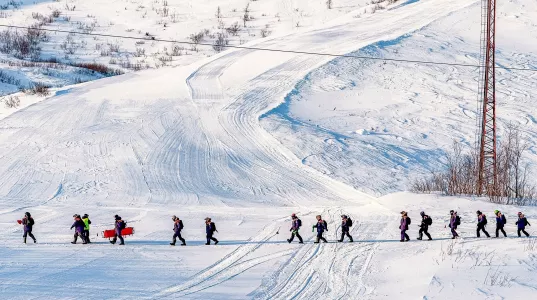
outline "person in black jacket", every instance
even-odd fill
[[[182,221],[174,215],[173,217],[172,215],[172,219],[174,222],[174,226],[173,230],[174,232],[172,244],[171,242],[170,245],[175,246],[177,237],[182,242],[181,246],[185,246],[186,244],[186,242],[184,238],[182,238],[181,233],[181,232],[184,227]]]
[[[210,240],[214,241],[214,245],[216,245],[220,242],[215,238],[213,236],[215,231],[216,232],[217,232],[216,227],[214,222],[212,222],[211,218],[207,217],[206,219],[205,217],[206,233],[206,239],[207,241],[205,245],[210,245]]]
[[[517,229],[518,237],[521,237],[521,232],[523,232],[527,238],[530,235],[525,231],[525,227],[527,226],[531,226],[531,225],[527,220],[525,216],[520,212],[518,212],[518,219],[515,225],[517,225]]]
[[[422,218],[422,221],[419,227],[420,227],[418,240],[422,240],[424,233],[428,238],[428,240],[432,240],[432,238],[430,234],[428,232],[428,228],[431,224],[432,226],[432,219],[422,211],[420,214]]]
[[[479,239],[480,235],[480,231],[484,231],[482,232],[485,233],[486,236],[490,238],[490,237],[489,233],[485,230],[485,227],[487,223],[487,219],[485,215],[480,211],[479,210],[475,213],[477,213],[478,220],[477,227],[477,236]]]
[[[348,240],[352,243],[353,242],[353,238],[350,234],[350,226],[352,226],[352,223],[350,219],[346,215],[342,215],[341,233],[341,237],[339,241],[339,242],[343,242],[345,235],[350,239]]]
[[[32,233],[33,227],[33,226],[35,223],[34,219],[32,218],[30,213],[28,212],[26,212],[24,218],[23,218],[21,223],[24,227],[23,242],[26,243],[27,237],[28,236],[33,239],[34,243],[36,243],[36,239]]]

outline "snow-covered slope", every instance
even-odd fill
[[[179,297],[187,299],[344,299],[430,299],[533,298],[537,285],[534,277],[536,248],[530,249],[529,239],[473,240],[475,210],[485,211],[492,223],[491,210],[500,209],[508,215],[508,234],[513,235],[516,212],[523,210],[531,221],[537,216],[534,208],[498,207],[478,200],[424,196],[402,193],[376,198],[355,189],[383,191],[404,187],[403,175],[389,169],[393,160],[391,152],[374,150],[390,145],[389,138],[369,141],[373,152],[358,151],[333,159],[318,141],[328,144],[350,143],[346,125],[323,118],[326,111],[293,102],[304,99],[319,106],[326,97],[313,92],[325,76],[331,57],[235,49],[181,67],[150,70],[107,78],[59,91],[56,95],[20,110],[0,120],[0,245],[0,292],[8,298],[87,298],[152,299]],[[429,43],[426,36],[407,44],[399,37],[420,32],[447,32],[446,28],[464,20],[460,14],[474,11],[475,0],[422,0],[393,5],[393,9],[358,15],[351,14],[289,34],[251,42],[254,46],[278,49],[344,53],[389,49],[418,48]],[[110,227],[113,214],[119,214],[137,229],[124,247],[109,245],[107,241],[93,235],[94,245],[69,245],[71,220],[74,213],[88,213],[93,221],[92,234]],[[460,85],[455,92],[472,94],[469,72],[459,81],[444,79],[454,75],[441,68],[407,66],[399,68],[386,64],[387,72],[364,76],[378,78],[406,70],[406,77],[416,77],[448,96],[452,81]],[[355,244],[313,244],[314,235],[308,231],[318,213],[329,222],[328,238],[333,242],[339,232],[340,214],[352,215]],[[435,219],[431,231],[436,241],[399,244],[399,211],[408,210],[413,220],[410,235],[416,237],[419,210],[424,210]],[[36,217],[37,245],[21,245],[20,227],[14,222],[27,210]],[[296,212],[303,220],[306,245],[287,244],[290,213]],[[173,213],[184,219],[188,247],[169,247]],[[457,209],[463,216],[462,239],[452,243],[445,225],[448,210]],[[218,225],[219,246],[204,246],[203,219],[209,215]],[[363,80],[350,72],[357,67],[367,72],[378,64],[363,65],[337,60],[330,63],[351,80]],[[380,104],[387,117],[371,102],[363,101],[364,106],[383,123],[394,117],[388,96]],[[367,138],[377,126],[366,115],[347,124]],[[435,164],[434,156],[412,155],[422,163],[408,162],[420,172]],[[418,149],[439,148],[450,140],[433,138]],[[370,177],[352,176],[352,172],[363,171],[372,166]],[[471,125],[454,128],[463,136]],[[402,41],[393,47],[379,42],[392,40]],[[459,44],[450,42],[454,50],[465,46],[464,39]],[[405,132],[394,124],[387,131]],[[297,85],[306,76],[317,79]],[[461,53],[456,59],[473,62]],[[415,96],[415,103],[431,101]],[[303,152],[322,153],[308,158]],[[421,105],[415,115],[426,114]],[[334,100],[337,108],[348,103]],[[452,107],[444,102],[437,110]],[[429,135],[437,133],[429,124]],[[436,118],[448,114],[441,110]]]

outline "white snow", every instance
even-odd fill
[[[22,98],[23,108],[0,111],[0,291],[5,299],[74,299],[82,296],[93,299],[155,299],[173,297],[193,299],[533,299],[537,292],[535,239],[516,238],[516,213],[523,210],[531,224],[537,217],[537,208],[495,205],[479,199],[405,193],[409,180],[440,166],[439,158],[453,138],[472,145],[475,120],[475,69],[357,60],[233,48],[220,54],[196,52],[199,57],[174,62],[175,67],[151,69],[55,89],[49,98]],[[338,9],[327,13],[323,1],[258,1],[251,2],[257,13],[254,27],[264,25],[257,17],[266,8],[272,15],[283,7],[289,12],[268,39],[248,39],[248,45],[264,48],[391,57],[467,63],[477,63],[480,7],[473,0],[426,0],[405,2],[371,13],[361,1],[335,2]],[[499,20],[505,24],[498,40],[500,65],[535,68],[535,2],[520,0],[501,4]],[[67,1],[77,6],[72,19],[94,14],[110,25],[107,33],[156,29],[155,20],[132,20],[137,6],[164,5],[157,1]],[[502,108],[499,121],[532,119],[535,75],[499,69],[498,87]],[[225,12],[245,5],[247,1],[169,1],[171,6],[182,13],[187,24],[171,25],[174,29],[158,31],[158,38],[184,38],[191,31],[214,25],[214,7],[221,4]],[[351,230],[356,243],[313,244],[314,235],[310,230],[318,213],[329,222],[328,240],[336,241],[341,213],[350,215],[355,223]],[[475,211],[479,209],[489,216],[489,232],[494,235],[494,208],[507,214],[509,238],[475,239]],[[122,247],[95,235],[111,227],[114,214],[120,214],[137,232]],[[70,245],[72,214],[89,213],[92,223],[92,245]],[[20,219],[26,210],[35,216],[37,244],[22,244]],[[187,247],[170,247],[173,214],[184,219]],[[288,244],[291,212],[302,218],[305,244]],[[435,220],[430,230],[434,241],[415,241],[422,209]],[[209,215],[217,223],[219,246],[205,246],[203,219]],[[452,242],[446,225],[451,208],[462,215],[461,238]],[[399,243],[399,211],[408,211],[412,220],[409,243]],[[31,16],[32,10],[66,3],[25,1],[25,5],[9,14]],[[297,4],[303,28],[292,27]],[[533,139],[533,122],[524,123]],[[94,59],[95,54],[79,57],[83,61]]]

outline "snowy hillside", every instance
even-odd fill
[[[221,6],[226,24],[239,19],[247,1],[70,1],[64,2],[26,1],[15,9],[9,6],[0,24],[30,25],[34,10],[44,14],[58,5],[70,20],[55,19],[47,28],[69,29],[75,25],[97,20],[94,32],[148,37],[145,53],[161,51],[156,56],[136,57],[136,40],[120,46],[124,51],[102,56],[94,45],[113,43],[102,37],[87,37],[87,49],[59,59],[101,64],[127,72],[117,77],[95,75],[83,84],[69,81],[81,66],[69,65],[58,77],[19,67],[1,68],[22,80],[51,82],[61,77],[48,96],[21,96],[21,106],[0,111],[0,293],[7,299],[73,299],[82,296],[93,299],[158,299],[172,297],[193,299],[532,299],[536,292],[537,238],[516,238],[516,212],[523,211],[532,223],[537,217],[536,208],[493,205],[479,199],[455,198],[405,193],[409,180],[441,166],[438,158],[453,139],[473,144],[477,72],[473,69],[306,55],[298,51],[338,53],[464,63],[477,63],[479,28],[479,8],[476,0],[430,0],[371,3],[359,1],[334,1],[334,8],[328,11],[325,1],[250,1],[254,18],[229,42],[259,48],[282,49],[287,53],[235,48],[217,54],[210,46],[159,63],[163,45],[151,42],[151,37],[189,40],[188,36],[205,28],[217,31],[216,7]],[[535,2],[519,0],[501,4],[499,20],[505,24],[498,37],[499,65],[535,68]],[[524,123],[532,139],[536,72],[523,73],[498,69],[502,125],[511,120]],[[476,210],[482,210],[489,218],[489,232],[494,235],[494,209],[506,213],[508,239],[475,239]],[[116,213],[137,230],[124,246],[112,245],[98,234],[112,227]],[[70,245],[73,233],[70,229],[74,214],[90,214],[92,245]],[[22,244],[22,227],[15,222],[28,210],[34,215],[36,243]],[[420,213],[422,209],[433,218],[432,241],[416,241]],[[184,219],[187,247],[170,246],[174,214]],[[288,244],[291,212],[300,215],[305,244]],[[315,234],[309,231],[319,213],[328,223],[327,244],[314,244]],[[341,232],[341,214],[352,216],[354,243],[334,243]],[[218,246],[205,246],[204,217],[211,217],[217,223]],[[406,210],[413,220],[409,230],[411,242],[400,244],[399,211]],[[451,208],[461,214],[460,239],[453,240],[446,226]],[[113,59],[158,64],[137,72],[109,62]],[[58,52],[52,40],[43,43],[42,54]],[[268,26],[273,33],[265,39],[250,35]],[[3,91],[14,92],[13,84],[2,82]],[[27,61],[6,53],[6,61]],[[169,22],[174,11],[182,22]],[[168,16],[162,16],[164,8],[169,7]],[[528,157],[535,161],[533,147]]]

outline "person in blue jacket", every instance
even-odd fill
[[[32,233],[33,227],[35,223],[35,222],[30,213],[28,212],[26,212],[24,217],[22,220],[21,224],[23,225],[24,231],[23,238],[23,242],[26,243],[27,237],[28,236],[33,239],[34,243],[36,243],[36,239],[34,235]]]
[[[110,241],[111,244],[115,244],[117,241],[118,238],[120,240],[120,244],[118,245],[124,245],[124,240],[121,233],[124,228],[126,228],[126,224],[125,221],[123,221],[121,217],[117,215],[114,216],[115,220],[115,234],[114,238]]]
[[[177,217],[175,215],[171,217],[174,222],[174,226],[173,230],[174,232],[172,244],[171,242],[170,245],[175,246],[177,237],[182,242],[181,246],[185,246],[186,244],[185,240],[186,239],[182,238],[181,233],[182,229],[184,228],[182,220],[181,220]]]
[[[504,237],[507,237],[506,233],[503,228],[506,223],[506,219],[505,217],[500,211],[496,210],[494,212],[496,216],[496,238],[500,237],[499,236],[499,231],[501,231],[503,233]]]
[[[346,215],[342,215],[341,218],[342,218],[341,229],[341,238],[337,241],[342,242],[344,241],[344,237],[346,236],[349,238],[349,242],[353,243],[353,238],[350,234],[350,227],[352,226],[352,222],[350,218]]]
[[[525,227],[527,226],[531,226],[531,225],[527,220],[525,216],[520,212],[518,212],[518,219],[516,223],[515,224],[517,225],[517,229],[518,237],[521,237],[521,232],[525,234],[526,237],[529,237],[529,234],[525,231]]]
[[[76,214],[74,216],[73,214],[74,222],[71,227],[71,231],[74,227],[75,228],[74,239],[71,243],[76,245],[78,237],[82,238],[83,244],[87,244],[87,242],[85,238],[84,229],[85,231],[85,225],[80,216],[81,215]]]
[[[214,245],[216,245],[220,242],[215,238],[213,237],[214,233],[214,232],[218,232],[216,229],[215,223],[213,222],[212,222],[211,218],[207,217],[206,219],[205,217],[206,233],[206,244],[204,245],[210,245],[210,240],[214,241]]]
[[[450,210],[450,216],[449,225],[448,225],[451,231],[452,235],[452,239],[460,238],[457,232],[456,231],[457,228],[460,224],[460,217],[458,216],[456,211],[452,210]]]
[[[326,221],[322,220],[321,215],[318,215],[316,216],[317,222],[316,224],[312,226],[312,233],[315,229],[316,227],[317,231],[317,235],[316,240],[314,243],[319,243],[320,239],[321,240],[325,243],[327,243],[327,241],[323,236],[323,232],[328,230]]]

